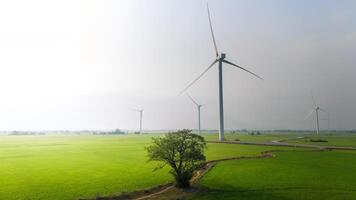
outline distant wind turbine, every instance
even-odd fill
[[[140,117],[139,128],[139,133],[143,132],[142,131],[142,123],[143,111],[145,110],[141,109],[132,109],[132,110],[140,113]]]
[[[201,114],[200,110],[201,112],[201,107],[205,106],[201,104],[198,104],[188,93],[187,95],[196,106],[198,111],[198,133],[200,136],[201,132]]]
[[[179,93],[179,95],[183,94],[189,88],[197,81],[209,70],[217,63],[219,63],[218,67],[219,81],[219,121],[220,125],[219,126],[219,139],[220,141],[224,141],[224,118],[223,97],[223,67],[222,63],[228,64],[236,67],[249,73],[262,80],[264,79],[252,72],[233,63],[225,59],[226,55],[227,54],[223,53],[219,54],[216,43],[214,35],[214,33],[211,21],[210,12],[208,4],[207,5],[207,10],[210,28],[211,33],[214,46],[215,50],[215,55],[216,57],[212,63],[204,70],[202,74],[201,74]]]
[[[314,107],[311,111],[305,118],[305,119],[309,118],[315,111],[315,115],[316,129],[316,134],[318,135],[320,131],[319,116],[319,111],[324,111],[322,112],[329,113],[325,110],[324,109],[319,107],[316,103],[314,99],[314,97],[312,93],[311,95],[312,99],[314,106]],[[329,118],[329,114],[328,114],[328,118]]]

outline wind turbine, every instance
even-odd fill
[[[140,120],[139,129],[139,133],[143,132],[142,131],[142,121],[143,111],[145,110],[141,109],[132,109],[132,110],[140,113]]]
[[[198,104],[188,93],[187,95],[191,100],[197,107],[198,113],[198,133],[200,136],[201,132],[201,113],[200,115],[201,107],[205,106],[202,104]]]
[[[311,111],[305,118],[305,119],[309,118],[315,111],[316,130],[316,134],[318,135],[320,131],[319,116],[319,111],[322,111],[328,113],[327,111],[319,107],[316,103],[314,99],[313,94],[311,94],[312,99],[314,106],[314,107]]]
[[[219,139],[220,141],[224,141],[224,118],[223,97],[223,63],[231,65],[236,67],[249,73],[262,80],[264,79],[249,70],[248,70],[225,59],[227,54],[223,53],[219,54],[216,43],[212,25],[211,20],[210,12],[208,4],[207,5],[207,12],[209,21],[210,29],[214,46],[215,52],[215,56],[216,56],[213,62],[195,79],[186,87],[178,94],[180,95],[186,91],[189,88],[197,81],[209,70],[217,63],[218,63],[218,67],[219,87]]]

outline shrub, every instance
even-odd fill
[[[329,142],[327,140],[319,139],[310,139],[310,142]]]

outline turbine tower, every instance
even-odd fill
[[[140,113],[140,117],[139,128],[139,133],[143,132],[142,131],[142,123],[143,109],[131,109],[133,110]]]
[[[201,114],[200,110],[201,112],[201,107],[205,106],[201,104],[198,104],[188,93],[187,95],[196,106],[198,111],[198,133],[200,136],[201,132]]]
[[[215,51],[215,56],[216,56],[213,62],[195,79],[186,87],[178,94],[180,95],[186,91],[189,88],[197,81],[208,71],[217,63],[218,63],[218,67],[219,89],[219,139],[220,141],[224,141],[224,116],[223,95],[223,63],[231,65],[247,72],[262,80],[264,79],[249,70],[248,70],[225,59],[227,54],[223,53],[219,54],[216,43],[213,29],[211,20],[209,7],[207,3],[207,11],[210,28],[211,33]]]
[[[330,132],[330,115],[328,111],[327,113],[327,118],[319,119],[322,120],[326,120],[327,122],[328,132]]]
[[[324,111],[322,112],[328,113],[327,111],[319,107],[316,103],[314,99],[313,94],[311,94],[312,99],[314,106],[314,107],[311,111],[305,118],[306,120],[309,117],[315,112],[316,133],[318,135],[320,131],[319,115],[319,111]]]

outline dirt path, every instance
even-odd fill
[[[293,140],[303,139],[307,137],[305,137],[299,136],[301,137],[288,138],[276,140],[273,140],[270,142],[275,143],[280,143],[288,141]]]
[[[136,198],[132,198],[135,200],[140,200],[149,199],[156,196],[166,192],[173,189],[174,187],[173,183],[172,185],[171,185],[168,187],[161,189],[163,190],[158,191],[158,192],[143,196]]]

